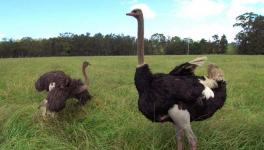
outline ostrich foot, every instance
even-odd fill
[[[183,150],[184,147],[183,146],[184,130],[179,128],[180,127],[176,127],[176,131],[177,145],[177,150]]]
[[[189,141],[190,149],[193,150],[197,150],[197,140],[195,139],[190,139]]]

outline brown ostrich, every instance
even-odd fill
[[[85,80],[85,84],[79,79],[73,79],[62,71],[51,71],[46,73],[39,77],[35,84],[36,90],[40,92],[44,90],[48,91],[48,93],[47,98],[44,99],[39,107],[41,109],[43,117],[44,116],[51,115],[53,118],[55,114],[54,112],[58,112],[62,110],[65,106],[66,100],[70,98],[74,98],[77,99],[79,104],[81,105],[85,105],[92,97],[89,92],[88,89],[88,78],[86,73],[86,69],[89,64],[89,63],[85,61],[82,66],[82,72]]]

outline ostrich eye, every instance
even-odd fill
[[[134,13],[136,13],[136,10],[131,11]]]

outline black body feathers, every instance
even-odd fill
[[[208,100],[204,100],[203,98],[203,105],[196,104],[192,105],[188,105],[182,104],[186,106],[186,108],[189,112],[191,117],[191,121],[201,121],[211,117],[214,113],[224,105],[226,98],[226,82],[224,81],[217,81],[218,87],[212,90],[214,91],[215,97]]]
[[[191,76],[176,76],[168,74],[152,74],[147,64],[143,65],[143,66],[136,69],[135,78],[135,84],[138,91],[139,97],[138,106],[139,104],[139,109],[146,117],[152,121],[159,122],[161,117],[167,114],[169,109],[175,104],[180,104],[182,103],[190,105],[194,104],[198,98],[202,97],[202,91],[204,90],[204,86],[200,83],[197,77]]]
[[[197,66],[195,65],[189,64],[191,63],[185,62],[187,63],[184,63],[180,65],[175,67],[169,74],[175,76],[195,76],[194,71],[195,70]]]

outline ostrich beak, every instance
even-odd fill
[[[129,13],[126,13],[127,16],[135,16],[135,13],[131,13],[133,12]]]
[[[91,65],[91,63],[87,61],[86,60],[87,65]]]
[[[91,65],[88,61],[84,61],[83,64],[84,65],[88,65],[86,66]]]

